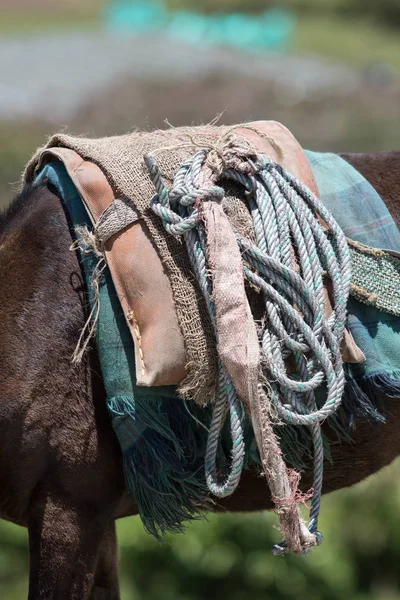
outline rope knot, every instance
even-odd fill
[[[225,193],[222,187],[214,185],[207,187],[183,187],[173,186],[169,192],[169,199],[170,203],[174,208],[175,211],[178,206],[189,207],[194,205],[198,207],[200,203],[207,201],[213,201],[219,203],[223,200]]]
[[[214,185],[208,188],[203,188],[199,190],[199,195],[196,202],[197,207],[201,203],[207,201],[212,201],[217,203],[221,203],[225,196],[225,192],[223,188]]]
[[[221,178],[227,170],[232,170],[245,174],[255,174],[253,159],[257,156],[255,148],[244,138],[231,131],[226,134],[221,136],[217,144],[210,149],[205,163],[207,168],[213,173],[214,180]]]

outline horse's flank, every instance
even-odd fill
[[[70,252],[71,236],[62,205],[54,190],[41,186],[25,189],[0,219],[0,278],[2,291],[0,310],[0,426],[3,433],[0,444],[0,516],[29,528],[31,555],[30,599],[87,600],[94,584],[91,598],[101,598],[99,590],[108,590],[110,599],[119,599],[113,519],[137,512],[134,503],[125,493],[120,452],[109,420],[96,353],[93,348],[81,365],[71,367],[71,357],[85,320],[85,294],[80,266],[75,253]],[[359,423],[353,434],[354,443],[337,445],[332,448],[333,465],[326,465],[324,491],[328,492],[354,484],[388,464],[400,453],[398,426],[400,419],[400,402],[395,399],[383,399],[387,420],[385,426],[373,427],[368,423]],[[381,195],[399,227],[400,223],[400,153],[342,155],[365,176]],[[246,472],[236,493],[216,506],[216,510],[252,511],[271,507],[265,480]],[[306,473],[303,478],[304,488],[309,487],[311,479]],[[56,572],[61,569],[65,575],[61,583]]]

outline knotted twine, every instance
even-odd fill
[[[276,555],[286,551],[305,552],[322,541],[322,535],[317,531],[323,472],[323,449],[320,423],[339,408],[345,383],[340,348],[344,330],[351,274],[349,252],[343,232],[316,196],[298,180],[230,131],[220,142],[218,147],[199,149],[177,172],[171,190],[167,189],[154,158],[148,154],[144,159],[156,191],[151,204],[153,210],[162,220],[167,233],[184,236],[191,264],[205,299],[215,331],[219,352],[218,388],[208,439],[205,464],[207,484],[213,495],[224,497],[233,493],[239,482],[245,454],[242,423],[242,403],[250,414],[263,466],[285,541],[272,549]],[[310,428],[314,446],[314,483],[309,524],[305,525],[299,509],[304,497],[298,490],[299,475],[286,467],[272,425],[283,423],[305,425]],[[254,224],[256,244],[243,237],[230,223],[221,206],[225,191],[216,183],[223,178],[231,179],[245,187]],[[232,460],[230,470],[222,481],[218,474],[216,460],[219,438],[229,411],[232,440]],[[257,331],[246,296],[245,279],[263,293],[265,317]],[[324,271],[331,277],[333,290],[333,311],[329,319],[325,317],[325,303],[322,275]],[[326,387],[324,404],[318,409],[314,393],[322,386]],[[323,219],[330,229],[328,238],[317,216]],[[289,374],[287,364],[295,365],[295,372]]]

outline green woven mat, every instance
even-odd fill
[[[348,239],[351,259],[352,271],[351,295],[360,302],[373,306],[379,309],[400,317],[400,254],[393,252],[372,248]]]

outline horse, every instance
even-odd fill
[[[86,291],[77,254],[71,251],[71,224],[56,190],[47,182],[36,185],[26,185],[0,217],[0,279],[1,283],[0,332],[0,517],[28,528],[30,557],[29,600],[119,600],[116,519],[139,513],[133,498],[125,489],[120,449],[111,426],[96,349],[89,349],[81,364],[71,365],[71,357],[87,317]],[[324,493],[353,485],[392,462],[400,453],[398,426],[400,419],[400,402],[394,398],[383,398],[386,424],[374,427],[368,422],[359,423],[353,433],[353,443],[343,443],[332,447],[333,464],[326,464]],[[367,178],[382,197],[396,222],[400,226],[400,152],[340,155]],[[246,471],[235,494],[215,504],[215,510],[256,511],[273,508],[264,480]],[[305,472],[302,477],[305,488],[311,484],[311,473]]]

